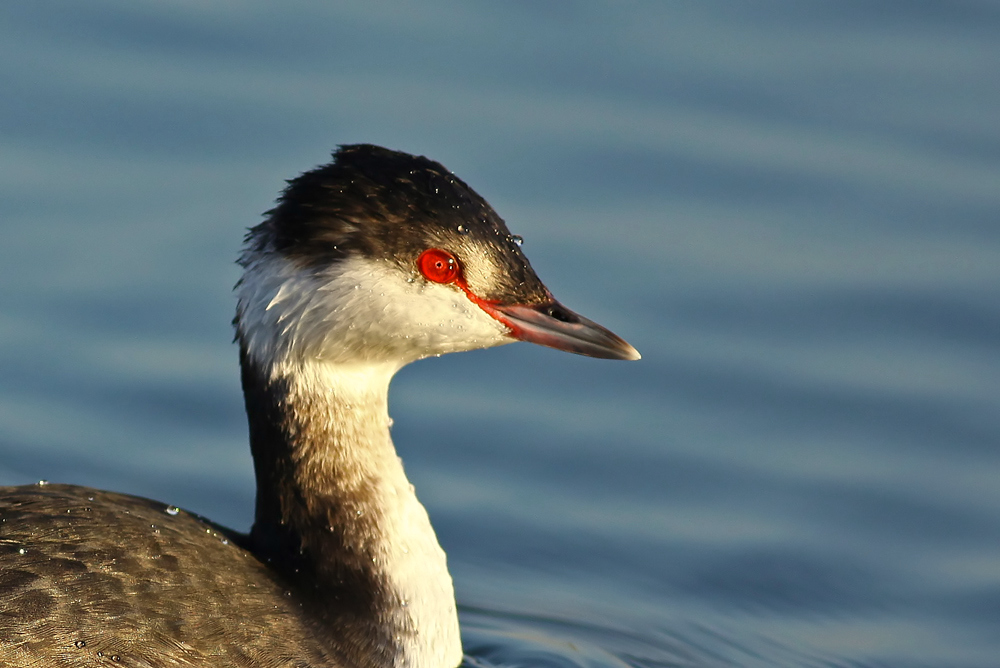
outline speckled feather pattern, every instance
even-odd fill
[[[194,516],[145,499],[83,488],[55,484],[0,489],[0,664],[6,668],[55,668],[211,666],[217,668],[339,666],[315,639],[316,633],[296,596],[269,569],[217,527]],[[197,554],[199,568],[191,568],[190,554]]]

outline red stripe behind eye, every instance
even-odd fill
[[[504,318],[503,313],[492,307],[500,302],[497,300],[487,300],[480,297],[473,293],[469,288],[463,276],[461,276],[455,281],[455,285],[463,291],[469,300],[478,306],[485,313],[506,327],[510,333],[516,336],[520,329]]]
[[[454,284],[463,291],[468,298],[486,313],[516,334],[517,328],[504,318],[501,313],[491,307],[498,302],[483,299],[474,294],[469,288],[457,259],[452,253],[442,249],[432,248],[423,252],[417,259],[417,266],[423,276],[433,282],[444,284]]]

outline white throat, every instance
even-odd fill
[[[388,623],[393,627],[398,645],[395,664],[401,668],[448,668],[459,665],[462,653],[453,585],[446,561],[427,514],[415,494],[391,440],[387,400],[388,385],[396,369],[394,365],[344,365],[318,360],[283,365],[274,372],[285,376],[291,430],[296,433],[295,474],[302,488],[322,480],[317,503],[332,501],[338,511],[329,517],[357,543],[351,546],[371,560],[373,572],[388,590],[380,593]]]

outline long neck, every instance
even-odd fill
[[[260,369],[241,351],[244,390],[258,486],[255,523],[251,533],[252,549],[291,581],[323,628],[320,632],[345,665],[360,668],[453,668],[462,657],[453,588],[446,561],[425,511],[414,494],[390,439],[387,406],[388,385],[395,367],[337,365],[314,360]]]

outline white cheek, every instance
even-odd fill
[[[252,359],[264,364],[293,356],[317,358],[343,362],[396,362],[401,365],[427,356],[493,346],[511,342],[505,327],[481,310],[456,287],[429,283],[414,275],[409,277],[394,264],[347,257],[326,271],[304,270],[278,255],[267,254],[251,262],[239,287],[239,331]]]
[[[416,280],[412,283],[379,282],[379,286],[388,285],[388,289],[379,291],[377,298],[371,300],[371,304],[381,311],[370,320],[369,332],[373,341],[383,337],[399,339],[410,342],[406,347],[422,352],[419,357],[497,345],[509,341],[504,327],[475,304],[460,290],[454,287]]]

